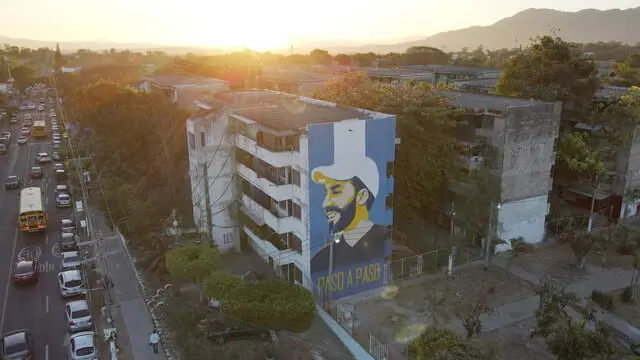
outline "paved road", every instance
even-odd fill
[[[40,186],[45,193],[45,204],[49,221],[49,227],[46,234],[36,235],[24,235],[18,231],[16,226],[19,207],[19,190],[10,190],[0,189],[0,243],[3,248],[0,251],[0,304],[1,308],[0,329],[3,333],[17,329],[30,329],[34,336],[34,351],[37,359],[66,359],[67,350],[65,342],[67,331],[66,321],[64,315],[64,303],[59,294],[56,277],[59,266],[59,260],[52,249],[56,241],[56,235],[59,231],[59,219],[64,216],[70,216],[72,210],[56,210],[53,191],[55,187],[51,165],[44,166],[46,172],[43,180],[29,180],[27,171],[34,163],[34,157],[37,152],[52,152],[49,140],[30,140],[29,144],[19,145],[15,142],[19,134],[21,123],[9,125],[13,133],[8,154],[0,156],[0,179],[3,183],[8,175],[18,175],[23,181],[23,186]],[[11,267],[22,252],[40,253],[40,280],[36,285],[21,287],[13,286],[10,281]],[[5,130],[8,125],[5,121],[0,128]]]

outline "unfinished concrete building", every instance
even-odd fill
[[[521,237],[528,243],[536,243],[543,240],[545,233],[545,219],[549,209],[549,194],[552,188],[552,167],[555,161],[555,150],[559,129],[562,104],[503,97],[476,93],[446,92],[452,106],[466,110],[465,123],[459,128],[458,137],[461,146],[467,147],[464,157],[464,165],[467,170],[474,171],[486,170],[497,182],[499,190],[490,202],[497,210],[491,227],[496,230],[496,236],[505,240]],[[456,202],[461,201],[470,194],[465,192],[465,186],[452,186],[451,189],[458,194]],[[464,202],[455,206],[459,211],[465,208]],[[465,219],[458,219],[461,228]]]

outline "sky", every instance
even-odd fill
[[[16,38],[52,41],[90,41],[101,40],[183,46],[239,46],[262,50],[270,48],[281,48],[306,41],[328,40],[341,45],[360,43],[385,44],[412,37],[428,36],[438,32],[478,25],[488,25],[528,8],[550,8],[565,11],[575,11],[587,8],[608,9],[640,6],[639,0],[610,0],[605,2],[593,0],[493,0],[485,1],[465,0],[445,1],[423,0],[323,0],[313,2],[308,0],[181,0],[177,1],[125,0],[91,1],[85,0],[0,0],[0,35]]]

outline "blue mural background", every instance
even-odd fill
[[[377,167],[379,180],[379,189],[374,202],[369,211],[369,220],[376,225],[389,226],[393,223],[393,209],[387,209],[385,202],[387,195],[391,195],[393,191],[393,177],[387,177],[387,163],[395,160],[396,116],[390,116],[384,118],[358,121],[365,121],[365,155],[374,161]],[[374,259],[362,263],[352,263],[345,266],[334,266],[332,278],[336,281],[336,275],[341,274],[343,281],[343,286],[332,286],[331,299],[337,299],[382,286],[383,282],[383,269],[385,258],[391,254],[391,244],[390,237],[386,237],[381,251]],[[316,183],[310,179],[309,186],[310,251],[311,258],[328,244],[330,233],[327,217],[323,208],[323,204],[326,194],[324,185]],[[308,131],[309,165],[310,175],[315,168],[334,164],[334,140],[334,123],[309,125]],[[311,278],[315,285],[326,291],[328,280],[328,264],[324,266],[310,267]],[[364,268],[369,274],[367,281],[346,281],[350,275],[355,277],[356,273],[361,274]],[[357,167],[359,162],[354,158],[352,166]],[[339,154],[349,159],[349,154]],[[372,272],[379,272],[373,276]]]

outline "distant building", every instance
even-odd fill
[[[393,168],[395,156],[395,116],[268,90],[218,93],[215,101],[209,101],[208,108],[187,120],[187,129],[193,209],[196,224],[209,233],[221,251],[233,251],[239,248],[252,247],[281,276],[304,286],[325,293],[328,289],[335,299],[383,286],[391,276],[388,270],[387,259],[391,252],[391,235],[389,230],[393,220]],[[334,286],[328,288],[330,277]]]
[[[0,83],[0,93],[5,93],[5,94],[10,92],[12,88],[12,84],[8,82],[6,83]]]
[[[262,73],[258,78],[259,88],[267,89],[305,96],[312,96],[316,91],[320,90],[333,80],[341,78],[339,76],[308,70],[296,70],[274,69],[264,69]]]
[[[450,98],[450,105],[467,111],[463,124],[458,129],[458,140],[465,155],[461,155],[463,159],[464,169],[470,171],[483,169],[492,175],[499,184],[500,194],[496,194],[495,206],[500,205],[495,223],[499,238],[506,240],[522,236],[527,243],[537,243],[543,241],[545,234],[545,221],[549,208],[549,194],[552,188],[552,168],[555,162],[555,148],[559,130],[562,106],[560,102],[554,103],[503,97],[483,94],[456,92],[445,92]],[[465,216],[465,199],[471,190],[467,184],[459,182],[450,185],[454,196],[454,206],[456,210],[456,221],[463,225]]]
[[[193,109],[193,104],[194,100],[206,93],[215,94],[216,92],[229,90],[228,82],[217,79],[193,76],[169,75],[154,75],[143,77],[137,88],[144,91],[152,91],[152,90],[164,92],[178,107],[189,110]]]
[[[61,72],[64,73],[77,73],[81,71],[83,67],[79,66],[62,66],[61,68]]]

